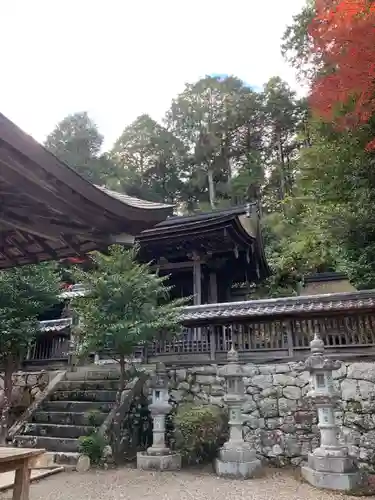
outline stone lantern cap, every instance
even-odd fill
[[[320,371],[331,371],[339,369],[341,366],[341,361],[335,360],[329,358],[325,358],[324,355],[325,346],[323,341],[320,337],[318,333],[315,333],[312,341],[310,342],[311,354],[302,364],[301,367],[311,372]]]
[[[233,344],[230,350],[227,355],[228,363],[220,369],[220,375],[224,377],[230,378],[241,377],[243,376],[243,371],[242,366],[238,364],[239,357],[238,352],[234,349]]]
[[[164,389],[168,387],[168,382],[167,371],[165,366],[164,363],[159,362],[156,366],[156,370],[154,375],[151,380],[151,384],[150,384],[152,389]]]

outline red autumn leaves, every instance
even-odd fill
[[[346,129],[355,128],[367,122],[375,112],[375,2],[368,0],[315,0],[316,14],[310,26],[309,31],[313,44],[313,49],[321,61],[322,68],[313,84],[310,97],[312,108],[324,119],[332,122],[340,129]],[[366,148],[375,150],[375,139]]]

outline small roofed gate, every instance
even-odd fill
[[[293,297],[186,307],[182,314],[182,331],[180,335],[172,339],[166,336],[154,341],[147,349],[148,361],[153,362],[161,360],[168,364],[178,363],[191,364],[203,362],[225,362],[227,352],[233,343],[242,361],[298,360],[308,355],[311,338],[315,332],[320,334],[325,343],[328,355],[343,358],[375,355],[375,290],[346,293],[318,295],[312,297]]]

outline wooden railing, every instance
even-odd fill
[[[70,328],[72,324],[71,318],[61,318],[61,319],[42,321],[40,323],[40,333],[36,338],[28,353],[26,361],[29,362],[46,362],[50,361],[67,360],[68,356],[70,335]]]
[[[360,292],[287,298],[194,306],[184,308],[181,315],[182,333],[174,338],[158,334],[154,342],[138,347],[135,354],[138,359],[151,362],[162,361],[168,364],[220,363],[225,362],[227,353],[233,343],[238,351],[242,361],[262,361],[303,359],[309,352],[309,344],[315,332],[319,333],[325,342],[327,355],[343,359],[352,357],[375,356],[375,291]],[[45,333],[38,338],[33,350],[30,354],[29,361],[67,359],[69,348],[69,322],[67,318],[53,322],[45,322],[42,329]]]
[[[233,343],[243,361],[261,361],[301,359],[307,355],[310,348],[309,344],[314,334],[319,332],[326,345],[327,355],[343,358],[359,356],[375,356],[375,291],[308,297],[300,297],[262,301],[251,301],[238,303],[188,307],[183,314],[185,324],[182,334],[172,339],[155,340],[148,348],[147,353],[149,362],[161,360],[168,363],[224,362],[228,351]]]

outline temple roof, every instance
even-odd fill
[[[358,310],[358,311],[373,310],[375,306],[375,289],[355,292],[336,293],[269,299],[253,300],[215,304],[208,304],[196,306],[187,306],[182,310],[181,319],[184,323],[214,320],[233,321],[237,318],[246,319],[262,318],[280,316],[292,316],[310,313],[340,312]]]
[[[260,220],[256,203],[224,210],[215,210],[210,212],[188,216],[176,216],[168,218],[151,229],[144,231],[136,238],[140,244],[140,255],[143,260],[152,260],[161,258],[172,261],[183,259],[194,252],[203,255],[214,255],[214,258],[226,257],[230,256],[232,263],[232,272],[237,268],[248,269],[251,274],[247,278],[256,280],[267,277],[270,273],[265,257],[260,227]]]
[[[96,186],[87,181],[48,151],[4,116],[0,113],[0,189],[1,203],[0,226],[0,269],[20,265],[84,254],[90,251],[103,248],[115,241],[131,241],[134,236],[162,221],[173,213],[173,206],[141,200]]]

